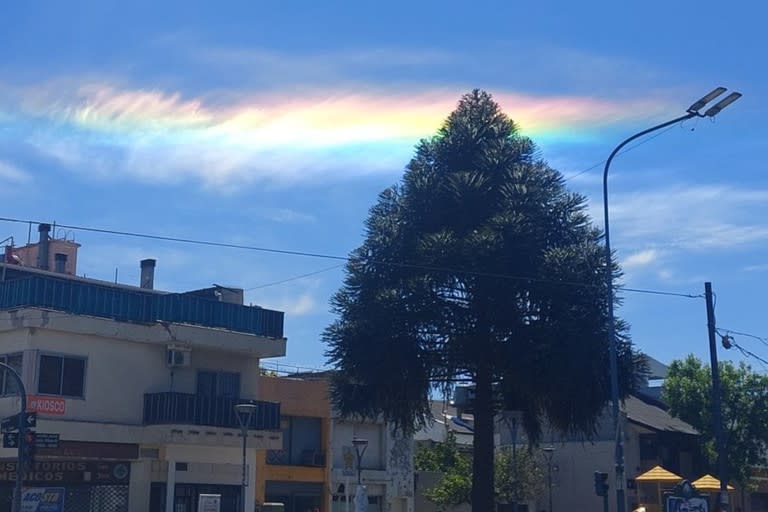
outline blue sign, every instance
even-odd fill
[[[22,499],[21,512],[64,512],[65,488],[39,487],[41,488],[24,488],[22,495]]]

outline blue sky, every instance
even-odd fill
[[[0,9],[0,216],[345,256],[362,241],[364,220],[379,191],[399,180],[418,140],[435,132],[463,93],[475,87],[489,90],[539,147],[541,156],[569,177],[569,186],[587,196],[597,224],[602,225],[599,165],[617,143],[630,134],[680,114],[696,99],[719,84],[745,95],[714,120],[690,120],[618,157],[611,171],[612,237],[630,287],[697,294],[712,280],[717,296],[717,320],[720,327],[767,337],[768,329],[762,319],[768,263],[768,182],[759,150],[765,147],[768,77],[763,63],[765,4],[755,1],[716,6],[691,1],[667,2],[400,2],[123,2],[6,2]],[[287,363],[318,368],[325,362],[319,336],[330,320],[327,302],[344,277],[333,261],[238,250],[218,249],[75,232],[81,248],[79,271],[91,277],[137,283],[140,258],[157,258],[156,287],[178,291],[219,283],[247,288],[247,302],[286,311]],[[627,293],[619,314],[630,322],[636,346],[664,362],[691,353],[708,358],[704,300]],[[27,226],[0,222],[0,236],[27,242]],[[768,345],[737,334],[738,344],[768,360]],[[326,271],[280,284],[266,285],[321,270]],[[720,353],[723,358],[743,359],[737,352]]]

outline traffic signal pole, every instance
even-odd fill
[[[12,512],[21,512],[21,505],[23,477],[24,473],[26,430],[26,416],[27,400],[25,388],[22,380],[16,371],[7,364],[0,362],[0,366],[16,383],[20,398],[20,411],[18,417],[18,448],[16,476],[12,508]]]

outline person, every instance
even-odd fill
[[[633,512],[646,512],[646,508],[643,506],[639,506],[632,511]]]

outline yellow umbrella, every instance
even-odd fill
[[[672,482],[676,483],[682,481],[683,478],[667,470],[660,466],[655,466],[655,467],[635,478],[636,481],[655,482]]]
[[[712,476],[707,474],[691,483],[698,491],[716,491],[720,490],[720,481]],[[727,489],[730,491],[734,490],[734,487],[730,485],[727,485]]]
[[[657,505],[661,510],[662,504],[661,483],[678,483],[682,481],[682,477],[667,470],[660,466],[655,466],[655,467],[635,478],[635,481],[651,483],[657,483],[657,492],[658,500]]]

